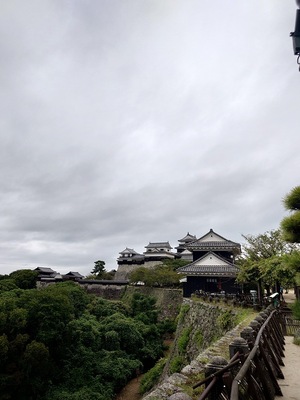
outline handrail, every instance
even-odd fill
[[[249,325],[241,334],[241,338],[234,340],[230,345],[231,360],[227,363],[227,361],[221,357],[213,357],[212,362],[207,365],[206,374],[208,375],[200,382],[194,384],[193,389],[205,384],[206,388],[202,393],[198,400],[218,400],[222,399],[227,400],[237,400],[241,399],[246,400],[254,399],[259,400],[274,400],[275,395],[282,395],[280,387],[277,381],[278,378],[285,378],[279,366],[284,365],[282,360],[284,347],[284,327],[285,321],[278,310],[268,308]],[[234,375],[236,368],[239,371]]]
[[[268,324],[273,315],[277,312],[274,310],[267,319],[264,323],[260,329],[255,341],[254,345],[248,356],[237,375],[236,376],[233,380],[231,393],[230,400],[234,400],[238,398],[239,397],[232,394],[238,393],[238,386],[241,381],[245,376],[247,371],[259,348],[259,344],[261,339],[262,333],[265,328]]]

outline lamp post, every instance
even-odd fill
[[[294,54],[298,56],[297,61],[297,62],[299,66],[299,72],[300,70],[300,25],[300,0],[296,0],[296,5],[297,3],[298,8],[296,12],[295,31],[290,33],[290,35],[292,38],[293,42],[293,46]]]

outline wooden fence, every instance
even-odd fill
[[[284,378],[281,368],[284,364],[283,360],[284,356],[284,335],[288,334],[291,335],[296,329],[300,328],[300,321],[294,321],[291,316],[288,310],[282,312],[270,306],[258,315],[241,333],[241,337],[234,340],[229,347],[231,359],[228,363],[223,357],[214,357],[207,366],[205,373],[205,379],[193,386],[193,390],[205,384],[205,388],[198,400],[274,400],[275,396],[282,396],[282,392],[278,383],[278,379]]]

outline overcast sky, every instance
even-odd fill
[[[105,260],[108,271],[116,268],[118,253],[128,246],[141,253],[150,241],[169,241],[174,248],[187,232],[200,237],[211,229],[233,241],[242,242],[241,234],[256,234],[278,228],[281,219],[287,214],[282,205],[282,198],[291,188],[300,184],[300,133],[299,129],[300,77],[289,34],[295,27],[296,3],[292,0],[57,0],[0,0],[0,114],[0,188],[0,275],[20,268],[51,267],[62,273],[72,270],[88,275],[97,259]]]

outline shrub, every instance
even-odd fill
[[[172,374],[178,372],[180,372],[184,365],[184,358],[181,356],[177,356],[173,358],[170,364],[170,373]]]
[[[177,320],[178,318],[178,323],[181,323],[183,321],[184,317],[190,309],[190,305],[188,304],[183,304],[180,309],[179,316],[178,314]]]
[[[296,301],[292,306],[293,315],[295,319],[300,320],[300,301]]]
[[[178,349],[180,354],[182,354],[186,351],[187,345],[188,345],[191,331],[191,327],[187,327],[189,328],[184,328],[181,335],[178,340]]]
[[[141,380],[140,392],[143,394],[149,391],[157,384],[162,373],[165,365],[166,363],[166,359],[164,358],[165,359],[160,359],[155,365],[154,367],[144,374]]]
[[[218,324],[223,330],[230,329],[230,328],[233,324],[233,318],[234,318],[233,314],[229,311],[226,311],[220,315],[217,319],[217,322]]]
[[[194,338],[195,342],[196,343],[198,348],[200,349],[202,347],[203,343],[203,334],[201,330],[198,330],[195,334]]]

